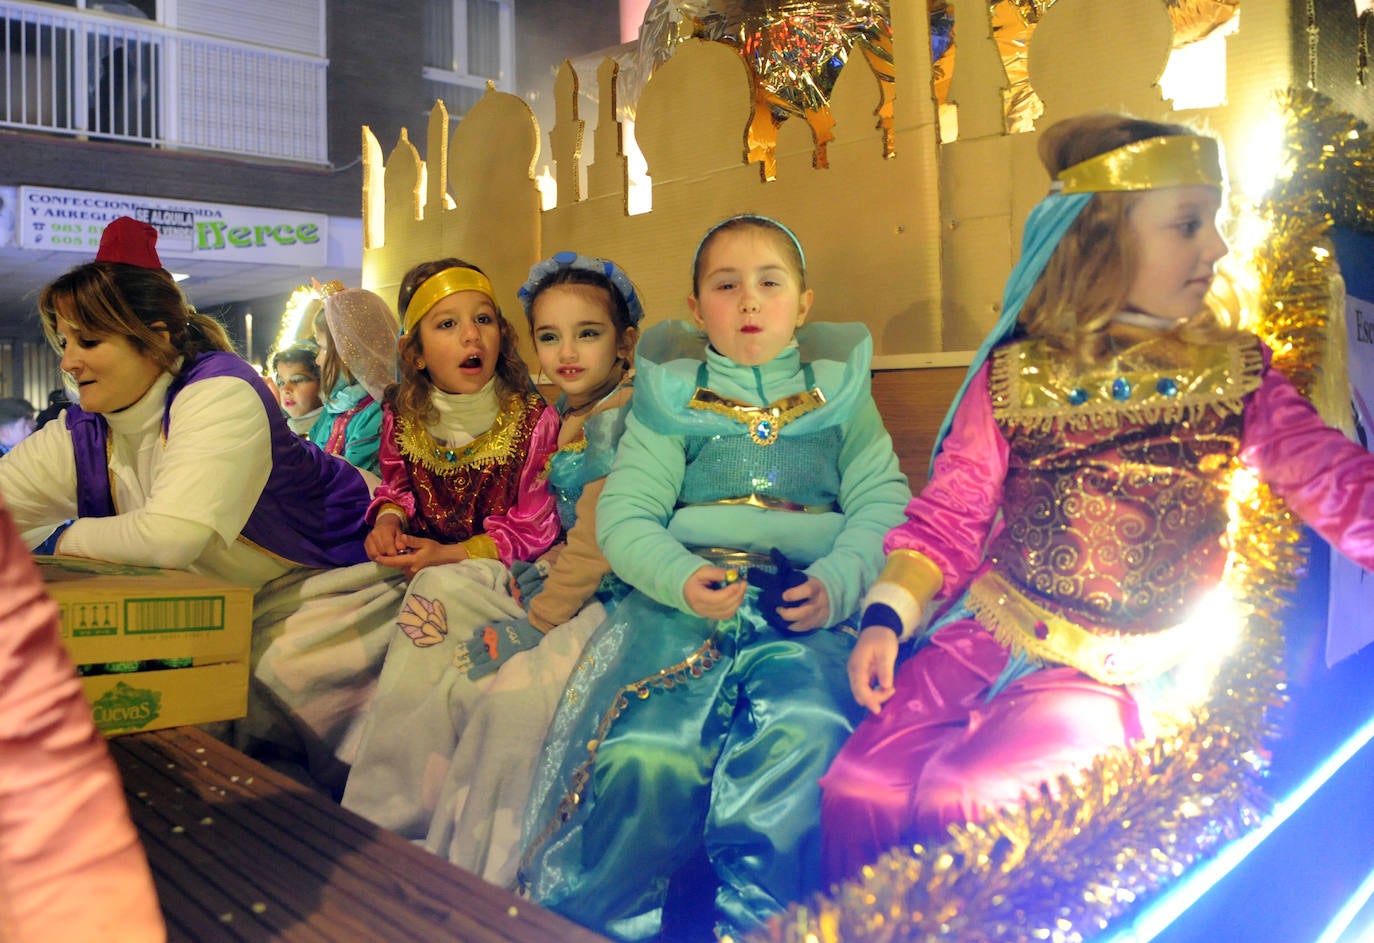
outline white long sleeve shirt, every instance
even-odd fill
[[[271,469],[270,426],[258,394],[244,380],[232,377],[208,378],[182,388],[172,405],[167,438],[162,438],[162,421],[171,374],[163,374],[140,400],[122,411],[103,415],[109,426],[109,471],[117,515],[76,520],[61,537],[58,552],[119,563],[189,570],[255,588],[291,569],[291,565],[238,538],[266,484]],[[34,547],[57,526],[76,517],[77,475],[72,443],[63,415],[28,437],[0,460],[0,493],[28,544]]]

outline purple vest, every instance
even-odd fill
[[[343,460],[327,454],[291,431],[279,406],[272,399],[263,381],[243,359],[230,352],[209,352],[190,358],[169,387],[163,418],[163,437],[170,435],[170,412],[175,397],[189,384],[208,378],[228,376],[240,378],[257,392],[270,422],[272,471],[240,535],[243,539],[296,565],[317,568],[344,566],[368,560],[362,544],[368,532],[364,518],[370,492],[358,470]],[[66,420],[76,457],[78,517],[104,517],[116,514],[109,478],[107,451],[108,427],[103,417],[73,405],[67,409]],[[226,450],[235,447],[235,443],[224,443]]]

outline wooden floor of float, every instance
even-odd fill
[[[117,737],[109,745],[123,776],[130,810],[147,851],[172,943],[271,943],[367,943],[463,941],[469,943],[605,943],[604,938],[466,872],[351,813],[308,788],[226,746],[196,728],[185,727]]]

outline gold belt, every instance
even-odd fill
[[[770,510],[776,510],[814,514],[828,513],[836,510],[834,504],[820,505],[806,505],[773,496],[752,493],[744,496],[725,498],[709,501],[680,505],[680,507],[747,506]]]
[[[968,593],[968,605],[977,617],[992,630],[999,642],[1041,664],[1056,663],[1072,667],[1105,684],[1124,685],[1148,681],[1176,667],[1188,657],[1191,648],[1189,627],[1185,622],[1147,634],[1123,634],[1104,629],[1093,631],[1054,613],[1031,600],[995,571],[990,571],[975,581]]]
[[[774,568],[774,563],[769,555],[731,548],[711,547],[695,547],[691,549],[694,554],[703,558],[715,565],[727,568]]]

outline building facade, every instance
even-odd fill
[[[260,360],[276,337],[276,324],[290,291],[314,278],[357,284],[361,263],[361,128],[366,124],[380,140],[395,142],[402,127],[421,124],[436,98],[444,98],[455,121],[482,95],[488,83],[538,102],[562,57],[613,46],[619,39],[619,9],[615,2],[560,3],[553,0],[399,0],[384,4],[352,0],[73,0],[64,2],[0,1],[0,318],[0,395],[21,395],[40,405],[59,383],[55,357],[47,352],[35,314],[36,292],[49,280],[92,256],[103,222],[118,215],[141,215],[157,221],[167,268],[188,276],[182,284],[193,304],[220,317],[245,353]]]

